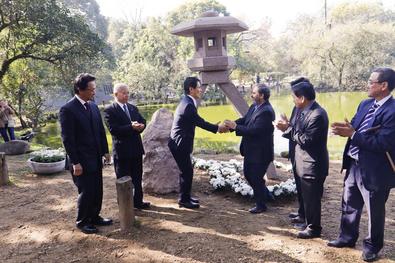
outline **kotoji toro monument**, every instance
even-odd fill
[[[194,37],[195,51],[193,58],[188,61],[188,66],[191,71],[199,72],[203,94],[208,84],[217,84],[235,107],[238,113],[242,116],[246,114],[249,107],[233,83],[229,80],[229,70],[235,66],[235,59],[227,54],[227,34],[240,32],[248,30],[248,26],[243,22],[231,16],[220,16],[216,11],[207,11],[200,17],[194,20],[180,23],[174,27],[171,33],[179,36],[190,37]]]
[[[248,26],[243,22],[231,16],[221,16],[215,11],[208,11],[203,13],[200,17],[194,20],[180,23],[173,28],[171,33],[179,36],[190,37],[194,37],[195,53],[192,58],[188,62],[188,66],[191,71],[199,72],[203,94],[209,84],[214,84],[218,85],[234,106],[240,116],[244,116],[247,112],[249,107],[238,90],[229,78],[229,70],[235,66],[235,59],[227,54],[227,34],[242,32],[248,30]],[[270,178],[277,178],[275,167],[272,162],[267,169],[267,176]]]

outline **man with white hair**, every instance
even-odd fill
[[[129,103],[128,104],[129,94],[129,90],[127,84],[119,83],[115,85],[113,90],[115,101],[103,111],[106,124],[112,136],[114,166],[117,179],[126,176],[131,176],[134,187],[134,207],[140,209],[146,209],[150,207],[150,202],[143,202],[142,179],[142,158],[144,151],[142,140],[140,135],[145,128],[146,121],[139,112],[137,107]]]

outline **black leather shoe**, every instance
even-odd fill
[[[305,223],[305,219],[298,216],[294,218],[291,218],[291,223],[296,224],[298,224]]]
[[[81,231],[82,232],[86,234],[93,234],[98,232],[98,230],[95,226],[91,225],[88,224],[88,225],[77,226]]]
[[[372,262],[378,259],[378,254],[370,252],[365,252],[365,250],[362,254],[362,259],[366,262]]]
[[[134,206],[135,208],[140,209],[146,209],[150,208],[151,205],[150,202],[141,202],[143,203]]]
[[[305,230],[301,231],[297,234],[297,238],[306,239],[316,238],[321,236],[321,231],[310,229],[312,228],[307,227]]]
[[[302,231],[305,229],[306,229],[307,225],[304,223],[297,223],[293,224],[293,226],[294,228],[299,230]]]
[[[192,201],[185,202],[179,201],[178,203],[180,208],[181,207],[182,207],[190,209],[197,209],[201,206],[197,203],[191,202]]]
[[[249,212],[253,214],[263,213],[263,212],[267,211],[267,207],[254,207],[250,209],[249,208]]]
[[[200,203],[198,198],[194,197],[190,197],[190,201],[198,204]]]
[[[103,218],[99,216],[97,219],[92,221],[93,225],[104,226],[112,225],[113,221],[112,219],[107,218]]]
[[[299,216],[300,215],[296,212],[292,212],[289,214],[289,218],[294,218]]]
[[[348,247],[351,248],[355,247],[355,243],[347,243],[342,241],[338,239],[330,241],[327,244],[327,246],[331,247],[340,248]]]

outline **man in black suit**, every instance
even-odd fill
[[[256,206],[248,211],[255,214],[261,213],[267,210],[265,202],[268,195],[268,190],[265,185],[264,176],[269,165],[273,160],[274,156],[273,135],[274,128],[272,123],[275,119],[275,113],[269,101],[270,93],[270,89],[262,83],[254,87],[252,91],[251,97],[254,101],[245,116],[234,121],[225,120],[225,125],[233,131],[235,131],[237,136],[242,136],[240,147],[240,154],[244,156],[243,171],[245,177],[253,189]]]
[[[199,208],[199,200],[191,197],[191,193],[193,173],[193,168],[191,160],[191,154],[193,150],[193,145],[196,126],[214,133],[228,131],[228,129],[224,124],[218,125],[209,123],[199,116],[197,110],[197,100],[200,99],[202,91],[200,85],[200,81],[195,77],[187,77],[184,82],[184,91],[185,95],[181,100],[175,112],[169,140],[168,146],[181,172],[180,177],[180,193],[179,206],[191,209]]]
[[[354,247],[359,235],[359,225],[363,207],[365,204],[369,220],[369,234],[363,241],[363,260],[370,262],[376,260],[384,242],[385,204],[389,196],[390,189],[395,187],[395,167],[394,163],[395,149],[395,101],[390,93],[395,87],[395,70],[388,68],[377,68],[372,73],[368,81],[368,94],[370,98],[361,102],[355,115],[349,124],[347,120],[343,123],[337,122],[332,124],[332,130],[335,135],[349,138],[344,150],[342,170],[346,169],[342,203],[342,212],[339,238],[329,242],[328,246],[340,248],[345,247]]]
[[[99,110],[96,104],[91,101],[95,94],[95,77],[86,73],[82,73],[76,77],[74,84],[75,97],[65,104],[60,110],[59,116],[61,127],[61,137],[69,159],[70,169],[74,183],[77,186],[79,195],[78,200],[78,213],[76,223],[77,227],[83,232],[88,234],[95,233],[98,231],[95,225],[108,225],[112,224],[112,220],[103,218],[99,215],[101,210],[103,193],[102,166],[103,162],[103,155],[109,161],[108,147],[104,128]]]
[[[291,123],[284,114],[281,119],[276,125],[277,128],[284,132],[283,136],[292,142],[290,146],[290,156],[297,185],[300,184],[298,190],[300,197],[300,206],[303,206],[304,218],[300,216],[291,221],[296,222],[303,222],[305,225],[305,229],[297,234],[297,238],[312,238],[321,236],[321,200],[323,192],[323,184],[328,174],[329,164],[329,158],[327,149],[328,117],[326,112],[315,100],[315,91],[313,85],[305,78],[301,78],[291,82],[292,95],[295,105],[291,118]]]
[[[145,129],[146,121],[139,112],[137,107],[129,103],[128,104],[129,94],[129,90],[126,84],[121,83],[114,86],[114,92],[115,102],[113,103],[104,110],[104,115],[107,126],[112,136],[113,146],[113,152],[114,166],[117,179],[126,176],[131,176],[134,187],[134,207],[140,209],[146,209],[150,207],[150,202],[143,202],[142,177],[143,168],[142,165],[142,157],[144,153],[144,150],[140,134]]]

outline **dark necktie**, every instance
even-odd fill
[[[375,102],[370,108],[365,116],[361,122],[361,123],[357,129],[356,128],[356,132],[363,133],[369,128],[369,123],[374,116],[376,109],[380,106]],[[348,154],[353,158],[355,159],[359,159],[358,158],[359,147],[352,144],[351,143]]]
[[[124,104],[123,107],[123,109],[129,119],[130,120],[131,120],[130,113],[129,112],[126,104]]]

